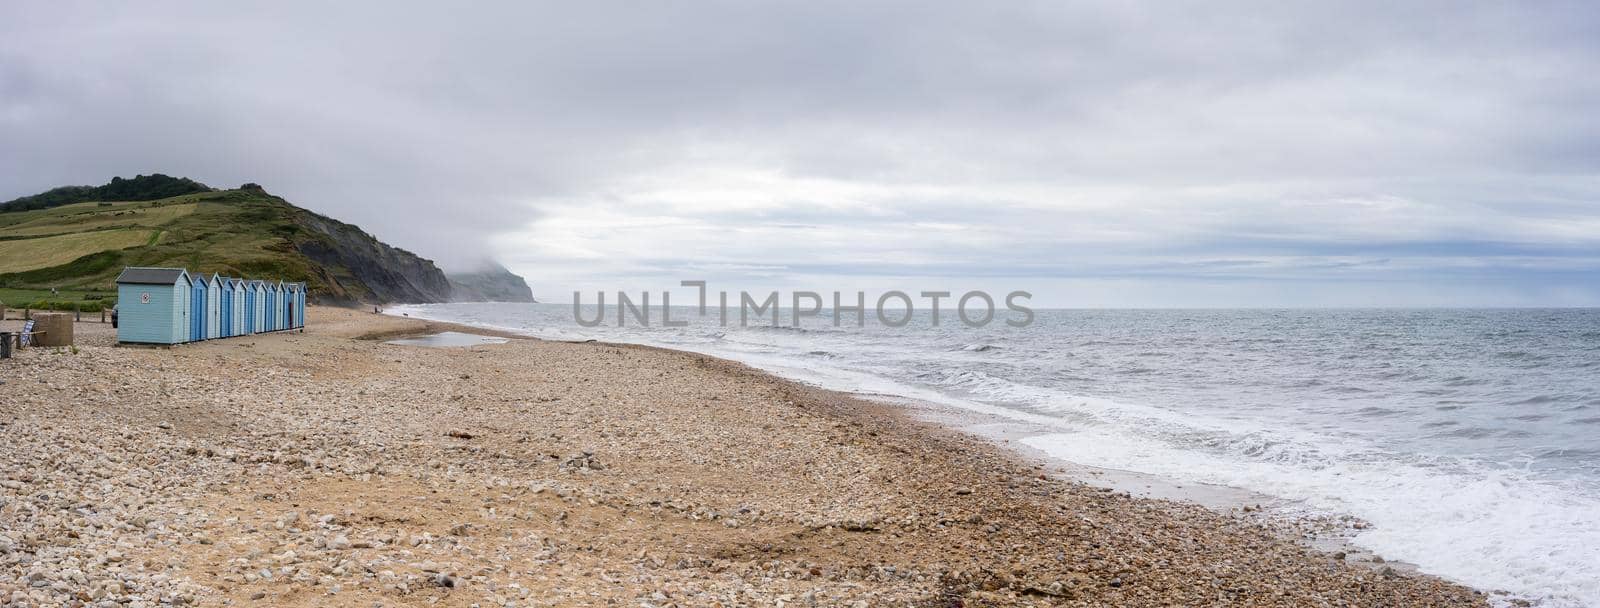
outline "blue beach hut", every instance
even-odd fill
[[[260,281],[247,280],[242,282],[244,292],[244,326],[243,333],[248,334],[260,333],[257,321],[260,316],[258,311],[260,307]]]
[[[278,330],[278,317],[281,306],[281,300],[279,286],[275,283],[269,281],[265,283],[266,293],[266,307],[265,330],[270,332]]]
[[[293,283],[283,283],[284,299],[283,308],[284,312],[283,321],[283,329],[290,329],[294,327],[295,303],[295,287]]]
[[[116,280],[118,291],[118,315],[117,340],[124,343],[175,344],[190,341],[191,299],[193,295],[193,282],[185,269],[177,268],[126,267]]]
[[[262,281],[260,288],[261,299],[260,303],[261,307],[258,322],[261,332],[268,332],[272,331],[272,305],[274,297],[272,284],[266,281]]]
[[[233,300],[232,279],[225,277],[218,278],[220,286],[219,323],[219,337],[230,337],[234,335],[232,322]]]
[[[298,307],[300,314],[297,319],[298,323],[297,327],[304,328],[307,310],[307,283],[300,282],[297,289]]]
[[[205,320],[207,316],[206,311],[207,290],[205,280],[200,275],[189,275],[191,279],[191,294],[188,318],[189,329],[188,334],[188,341],[198,341],[207,339]]]
[[[208,339],[224,337],[220,332],[220,316],[221,294],[220,276],[214,272],[205,282],[207,294],[206,311],[206,327],[205,334]]]

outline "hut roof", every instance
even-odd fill
[[[185,273],[185,269],[175,268],[130,267],[126,267],[116,279],[116,283],[141,284],[154,284],[171,285],[177,282]]]

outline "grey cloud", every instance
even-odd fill
[[[1541,258],[1558,268],[1597,244],[1577,228],[1598,220],[1600,106],[1600,13],[1587,3],[1343,3],[1320,7],[1293,3],[985,4],[959,3],[476,3],[467,7],[419,3],[103,4],[22,1],[0,9],[0,197],[160,170],[227,186],[249,181],[450,265],[495,252],[537,282],[550,265],[586,263],[542,241],[567,238],[589,250],[653,239],[688,251],[630,251],[638,274],[690,264],[823,259],[837,272],[896,262],[934,264],[920,272],[991,273],[1006,260],[993,243],[1045,262],[1095,261],[1094,275],[1134,270],[1133,259],[1153,253],[1250,262],[1277,235],[1271,254],[1297,260],[1343,246],[1370,257],[1420,256],[1406,248],[1455,242],[1455,257],[1498,256],[1500,248],[1549,242]],[[665,208],[637,179],[649,175],[690,191],[717,186],[693,177],[708,167],[771,174],[770,205]],[[810,180],[864,188],[864,199],[847,204],[779,191]],[[607,208],[626,218],[669,212],[673,221],[637,228],[562,222]],[[1385,197],[1414,205],[1380,212],[1353,202]],[[1173,274],[1194,273],[1214,262],[1171,265]],[[766,228],[807,234],[775,241]],[[914,223],[963,225],[952,233]]]

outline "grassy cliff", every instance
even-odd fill
[[[114,297],[114,279],[124,266],[168,266],[238,277],[306,281],[313,300],[326,303],[433,302],[449,300],[450,286],[443,273],[430,261],[384,243],[354,226],[302,209],[251,184],[236,190],[205,190],[152,200],[67,202],[60,195],[50,199],[51,207],[7,211],[11,204],[0,206],[0,298],[13,306],[27,305],[35,299]],[[38,205],[38,196],[18,200]]]

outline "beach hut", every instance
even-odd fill
[[[288,310],[290,298],[289,288],[287,284],[280,280],[276,283],[276,287],[278,295],[275,317],[276,329],[281,330],[288,328]]]
[[[175,344],[190,341],[190,320],[193,283],[185,269],[176,268],[126,267],[116,280],[118,291],[118,307],[117,340],[124,343]]]
[[[260,293],[260,308],[259,312],[258,323],[261,332],[270,332],[272,329],[271,316],[273,296],[272,284],[266,281],[262,281],[259,289]]]
[[[242,323],[238,332],[241,336],[256,333],[256,281],[239,279],[238,286],[242,295],[238,301],[243,302],[243,306],[239,310],[243,310]]]
[[[265,325],[266,331],[276,331],[278,328],[278,318],[281,305],[280,289],[278,284],[270,281],[266,282],[266,318]]]
[[[245,333],[261,333],[261,282],[257,280],[245,280]]]
[[[255,284],[256,300],[254,308],[255,317],[254,322],[254,331],[257,333],[262,333],[267,331],[267,304],[269,297],[266,282],[257,280],[252,282]]]
[[[307,282],[299,282],[297,292],[299,316],[297,317],[298,323],[297,327],[303,328],[305,325],[307,293]]]
[[[277,304],[278,298],[278,286],[271,282],[261,282],[261,296],[262,300],[261,309],[261,331],[268,331],[277,330],[272,324],[272,311]]]
[[[259,316],[257,312],[259,300],[259,281],[240,280],[240,285],[243,291],[243,323],[241,334],[253,334],[259,331],[256,325],[256,320]]]
[[[294,306],[295,302],[294,283],[283,283],[283,290],[284,297],[283,308],[283,329],[289,329],[293,327],[293,318],[295,311]]]
[[[220,317],[221,289],[220,276],[214,272],[205,282],[207,294],[206,311],[206,327],[205,334],[208,339],[223,337],[220,331]]]
[[[288,283],[288,295],[286,309],[286,329],[294,329],[302,326],[301,319],[303,312],[301,305],[301,283]]]
[[[206,311],[207,290],[204,278],[199,275],[189,275],[191,280],[191,294],[188,321],[189,326],[188,341],[198,341],[207,339],[205,320],[207,316]]]
[[[230,278],[229,281],[233,294],[231,299],[233,307],[232,314],[228,319],[231,326],[229,335],[236,336],[245,335],[244,316],[245,305],[244,286],[244,279]]]
[[[230,337],[234,335],[231,321],[233,309],[233,292],[230,278],[221,276],[218,280],[220,285],[219,326],[218,337]]]

